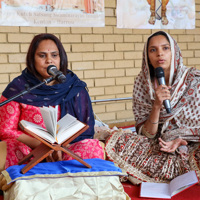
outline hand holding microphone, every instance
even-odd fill
[[[164,73],[164,71],[162,67],[159,67],[155,69],[155,75],[158,81],[159,85],[166,85]],[[171,113],[171,108],[170,101],[171,100],[167,99],[163,101],[164,106],[167,112],[167,113]]]
[[[64,83],[66,80],[66,76],[60,71],[59,71],[55,65],[49,65],[47,69],[47,73],[50,75],[52,75],[54,79],[58,81],[60,83]]]

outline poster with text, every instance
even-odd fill
[[[117,28],[125,28],[146,29],[195,29],[195,0],[138,0],[117,0]]]
[[[0,26],[35,26],[58,27],[101,27],[105,26],[105,21],[104,0],[0,0]]]

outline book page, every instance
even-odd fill
[[[57,139],[59,144],[63,143],[63,142],[72,136],[77,132],[83,128],[84,126],[85,128],[85,123],[84,125],[81,121],[80,123],[77,119],[76,123],[73,124],[75,125],[68,127],[70,128],[67,128],[63,131],[58,133],[57,135]]]
[[[164,198],[171,199],[169,188],[169,184],[165,183],[158,183],[146,182],[142,182],[141,184],[140,193],[140,197],[144,197],[157,198]]]
[[[54,133],[55,135],[57,131],[57,127],[58,113],[58,105],[56,105],[55,108],[51,106],[48,107],[51,109],[52,121],[54,129]]]
[[[170,182],[170,192],[171,196],[173,196],[178,193],[185,189],[185,188],[190,187],[190,186],[195,184],[198,183],[198,179],[196,175],[195,171],[191,171],[187,173],[186,173],[175,178]]]
[[[55,143],[56,141],[52,135],[47,132],[47,130],[46,130],[40,126],[31,122],[25,120],[21,120],[20,122],[24,128],[29,130],[35,134],[46,140],[51,143]]]
[[[55,108],[51,107],[44,107],[40,108],[40,109],[43,119],[44,122],[47,130],[54,138],[56,134],[56,130],[57,126],[56,127],[57,121],[57,116],[55,119],[55,113],[53,112],[56,112]]]
[[[64,117],[59,120],[57,124],[58,124],[59,128],[58,129],[58,133],[62,132],[72,124],[77,121],[79,121],[77,119],[69,114],[66,114]]]

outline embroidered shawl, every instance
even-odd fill
[[[172,109],[172,112],[168,114],[163,106],[160,113],[159,123],[161,128],[161,136],[166,140],[172,140],[178,137],[181,137],[189,141],[200,141],[200,99],[200,71],[194,68],[188,68],[183,65],[183,59],[179,48],[175,40],[167,33],[170,43],[172,55],[169,83],[171,86],[171,99],[170,101]],[[133,110],[135,117],[136,123],[136,127],[140,128],[138,133],[140,133],[142,125],[148,118],[152,108],[155,95],[153,84],[150,77],[149,67],[147,55],[147,41],[143,51],[142,70],[136,78],[134,85],[133,98]]]

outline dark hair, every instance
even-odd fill
[[[162,31],[157,31],[159,32],[156,32],[149,37],[147,42],[147,46],[146,51],[147,49],[147,56],[148,60],[149,70],[151,79],[152,81],[155,75],[154,69],[152,65],[150,64],[148,56],[148,48],[150,39],[154,37],[154,36],[158,36],[161,35],[165,36],[169,43],[170,43],[169,39],[166,33]]]
[[[66,76],[68,66],[68,62],[67,55],[61,42],[55,35],[47,33],[43,33],[37,35],[33,38],[29,47],[28,52],[26,58],[26,64],[29,71],[38,78],[40,79],[42,78],[40,74],[36,71],[35,64],[35,53],[41,41],[46,40],[52,40],[56,45],[59,51],[60,61],[60,71],[64,73]]]

